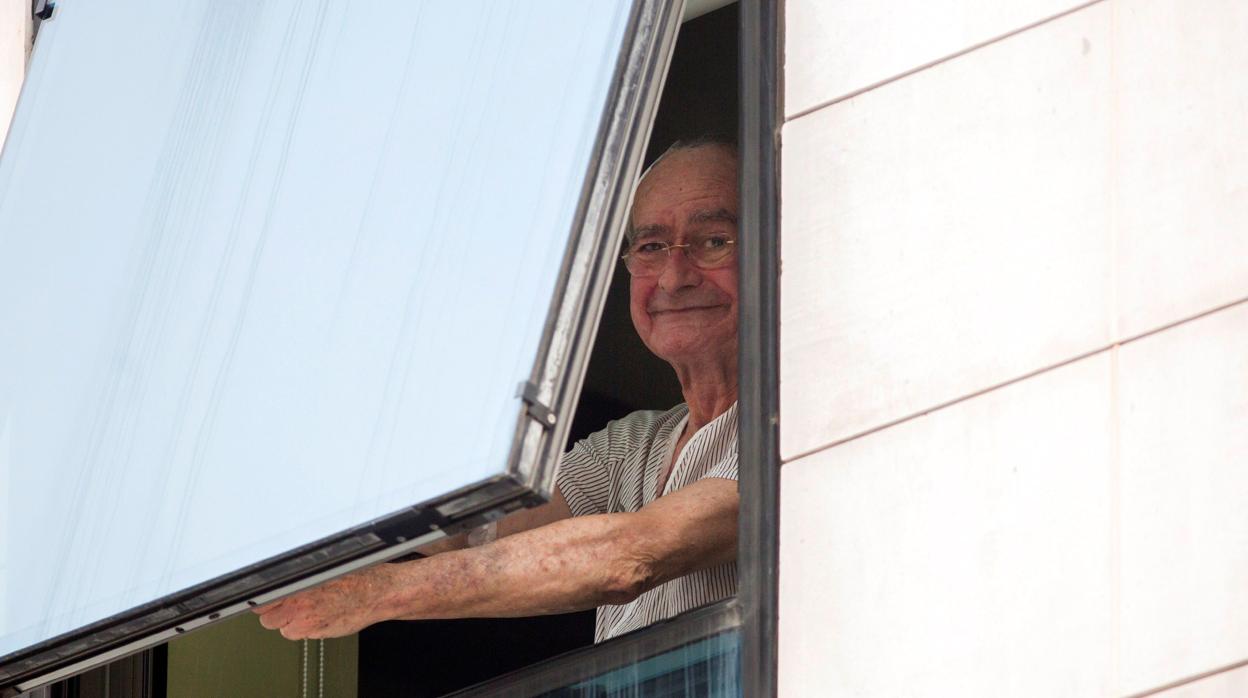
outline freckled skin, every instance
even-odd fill
[[[565,612],[628,602],[660,583],[736,559],[738,494],[736,481],[709,477],[659,497],[638,511],[571,518],[569,506],[559,490],[548,505],[512,514],[498,523],[498,541],[469,549],[465,533],[422,547],[428,558],[402,563],[377,565],[255,609],[264,627],[277,630],[288,639],[340,637],[383,620],[522,616]],[[676,445],[677,454],[693,433],[729,408],[737,399],[737,263],[713,270],[697,269],[677,250],[659,275],[631,279],[630,315],[645,345],[674,368],[689,408],[688,426]],[[678,244],[696,230],[688,215],[697,210],[737,210],[737,165],[734,153],[717,145],[672,152],[649,171],[637,190],[631,219],[633,226],[666,225]],[[660,492],[668,470],[660,474]]]

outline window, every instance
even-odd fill
[[[522,619],[429,621],[384,623],[360,632],[359,669],[360,696],[438,696],[566,652],[590,646],[593,642],[594,610],[583,613]],[[673,141],[708,135],[732,135],[738,131],[738,11],[733,4],[685,20],[681,25],[656,112],[643,167],[648,167]],[[649,351],[640,340],[629,313],[629,275],[621,264],[615,270],[599,324],[567,446],[636,410],[666,410],[684,400],[671,367]],[[510,686],[502,694],[518,691]]]
[[[777,442],[778,384],[777,336],[778,184],[777,128],[780,122],[779,14],[777,3],[744,1],[736,9],[739,26],[741,187],[740,230],[740,479],[741,504],[738,561],[740,584],[738,598],[681,615],[667,621],[521,671],[465,692],[475,696],[639,696],[670,691],[670,695],[765,696],[776,694],[776,625],[779,463]],[[656,124],[656,142],[663,143],[660,126]]]
[[[0,685],[28,688],[259,604],[276,594],[407,550],[447,528],[468,525],[547,493],[585,355],[582,329],[596,314],[610,257],[604,231],[616,229],[641,153],[634,125],[649,95],[630,89],[671,46],[652,4],[612,1],[591,4],[394,3],[362,13],[349,3],[279,1],[256,6],[204,1],[147,6],[65,2],[44,24],[0,172],[0,363],[8,368],[0,398],[1,468],[22,494],[5,508],[4,613],[0,617]],[[579,39],[551,43],[549,32]]]

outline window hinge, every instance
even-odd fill
[[[37,18],[45,21],[51,18],[56,8],[55,3],[51,0],[34,0],[32,7],[32,15]]]
[[[538,399],[538,388],[532,381],[523,381],[518,386],[516,396],[524,401],[529,414],[546,428],[553,427],[557,422],[557,416],[549,407]]]

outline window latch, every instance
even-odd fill
[[[527,412],[546,428],[554,427],[557,422],[557,416],[549,407],[538,399],[538,388],[532,381],[523,381],[518,385],[516,396],[525,401]]]

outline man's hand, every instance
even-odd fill
[[[397,612],[387,603],[399,585],[413,582],[411,566],[422,561],[400,564],[383,564],[321,585],[276,602],[253,609],[259,616],[262,627],[279,630],[286,639],[318,639],[349,635],[377,622],[394,619]],[[520,510],[505,517],[498,525],[498,536],[503,537],[545,525],[571,516],[569,507],[561,492],[556,488],[554,500],[537,508]],[[441,539],[417,550],[427,555],[466,548],[467,533]],[[413,578],[422,582],[433,582],[435,590],[437,577],[419,576]],[[415,590],[419,593],[430,593],[432,590]]]
[[[252,610],[260,616],[260,623],[267,629],[278,629],[283,637],[291,640],[333,638],[352,634],[387,617],[383,607],[388,594],[392,588],[391,565],[378,565],[326,583]]]

